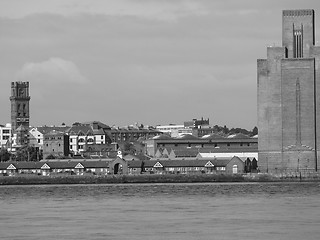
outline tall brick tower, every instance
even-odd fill
[[[314,10],[284,10],[282,16],[282,47],[267,47],[267,59],[258,59],[257,63],[258,89],[258,118],[259,136],[258,140],[259,160],[259,167],[262,172],[291,172],[316,171],[319,169],[320,133],[320,47],[315,46],[315,41]]]
[[[25,129],[29,129],[29,119],[30,115],[29,108],[29,103],[30,99],[29,92],[29,82],[12,82],[11,85],[11,94],[10,98],[11,104],[11,117],[12,133],[14,133],[20,126]]]

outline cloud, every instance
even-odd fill
[[[0,16],[11,18],[21,18],[29,15],[43,13],[60,14],[66,16],[77,15],[85,13],[94,15],[97,14],[101,14],[111,16],[126,16],[143,18],[166,21],[175,20],[181,17],[192,15],[203,15],[208,13],[206,8],[198,2],[190,0],[179,0],[171,1],[165,0],[161,1],[157,0],[97,0],[94,1],[90,0],[58,0],[52,1],[34,0],[30,0],[22,9],[20,1],[12,0],[1,0],[4,1],[0,5]]]
[[[59,58],[50,58],[49,60],[35,63],[31,62],[24,64],[21,70],[17,74],[17,79],[24,81],[43,81],[52,82],[50,81],[59,82],[85,83],[88,80],[81,74],[76,64],[71,61],[66,60]]]

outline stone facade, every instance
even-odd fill
[[[316,94],[320,87],[320,47],[315,46],[315,37],[314,14],[314,10],[284,10],[282,17],[282,47],[267,47],[267,59],[259,59],[257,64],[258,72],[258,116],[259,138],[258,142],[259,160],[259,167],[262,172],[269,172],[286,171],[292,172],[304,170],[313,171],[317,170],[319,166],[319,157],[320,131],[318,122],[320,121],[320,95]]]
[[[10,98],[11,104],[11,121],[12,133],[21,125],[25,128],[29,129],[29,120],[30,116],[29,105],[30,98],[29,91],[29,82],[12,82],[11,85],[11,94]]]
[[[46,159],[49,155],[53,155],[55,157],[65,157],[69,156],[69,137],[66,133],[54,130],[52,130],[52,131],[45,134],[44,133],[43,142],[43,158]]]

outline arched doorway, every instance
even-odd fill
[[[233,174],[237,174],[238,172],[238,166],[237,165],[233,165]]]
[[[109,167],[109,173],[114,174],[124,174],[124,175],[128,174],[128,165],[126,161],[120,158],[116,158],[114,161],[110,162]]]
[[[117,162],[114,166],[114,174],[123,174],[123,168],[122,164],[118,163]]]

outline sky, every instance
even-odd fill
[[[210,124],[251,129],[257,125],[257,59],[266,59],[266,47],[272,45],[281,46],[282,10],[289,9],[314,9],[316,14],[316,45],[320,45],[320,0],[314,0],[214,0],[21,0],[0,0],[0,124],[10,123],[10,83],[16,81],[28,81],[30,85],[30,122],[32,126],[70,124],[75,122],[100,121],[108,125],[124,126],[137,123],[147,125],[182,124],[195,118],[210,118]]]

